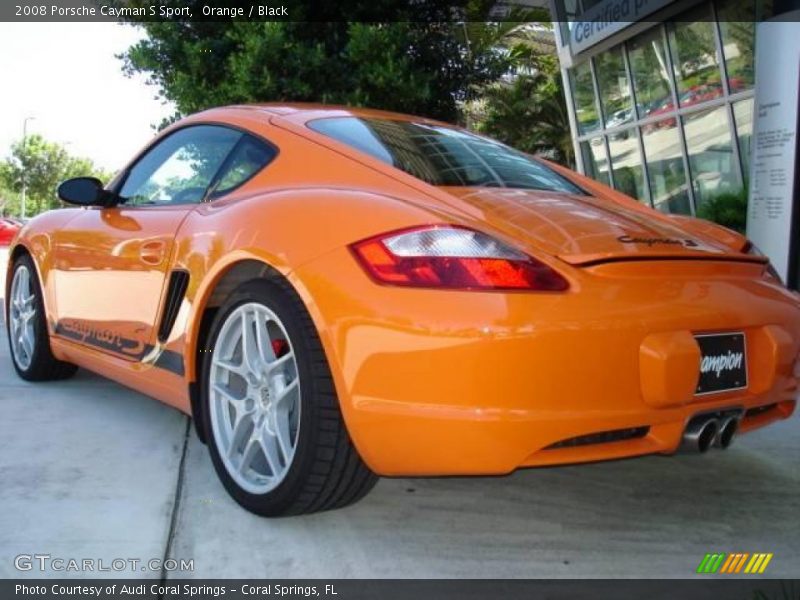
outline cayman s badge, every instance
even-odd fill
[[[619,242],[627,244],[635,244],[646,245],[650,247],[657,244],[664,245],[678,245],[686,247],[697,247],[700,245],[693,240],[689,239],[649,237],[633,237],[628,235],[624,235],[617,238]]]

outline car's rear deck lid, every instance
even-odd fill
[[[533,248],[545,252],[573,265],[588,265],[616,261],[669,259],[674,260],[713,260],[764,263],[764,258],[732,250],[730,246],[706,236],[699,237],[659,214],[585,195],[532,190],[497,188],[463,188],[447,187],[442,189],[481,211],[483,219],[498,229],[521,241],[529,242]]]

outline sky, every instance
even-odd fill
[[[155,98],[158,89],[147,85],[145,76],[126,77],[122,72],[122,61],[114,57],[145,35],[140,29],[116,23],[0,23],[0,158],[8,155],[11,143],[22,138],[24,118],[35,117],[28,124],[28,134],[37,133],[51,141],[65,145],[70,154],[86,157],[107,170],[118,171],[155,133],[152,127],[174,112],[174,108]]]

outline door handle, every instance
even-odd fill
[[[157,240],[143,243],[140,248],[139,255],[141,261],[149,265],[155,266],[159,265],[163,261],[165,252],[166,245],[163,241]]]

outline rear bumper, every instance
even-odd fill
[[[321,332],[348,429],[362,457],[373,470],[384,475],[502,474],[521,467],[593,461],[676,451],[686,423],[699,413],[735,408],[745,410],[740,431],[745,432],[791,416],[799,393],[792,368],[800,350],[800,303],[797,296],[759,278],[757,268],[705,265],[641,264],[639,273],[618,267],[580,272],[568,294],[508,294],[402,289],[374,285],[345,251],[331,253],[294,273]],[[700,361],[694,334],[744,330],[748,346],[748,389],[694,397]],[[563,442],[597,433],[636,429],[638,435],[621,440],[579,445]]]

